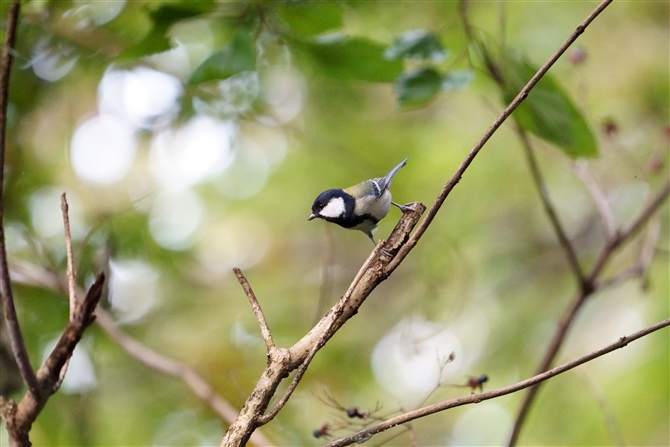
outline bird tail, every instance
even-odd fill
[[[395,175],[406,163],[409,157],[408,157],[396,166],[384,177],[378,180],[379,187],[381,192],[387,189],[391,184],[392,180]]]

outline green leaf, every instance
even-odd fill
[[[529,94],[526,100],[514,111],[513,116],[522,127],[535,135],[556,145],[566,154],[572,158],[585,157],[596,157],[598,152],[595,138],[586,120],[557,82],[550,74],[545,74]],[[519,56],[508,53],[503,68],[503,75],[505,82],[504,99],[510,103],[531,77],[537,72],[537,68]]]
[[[248,30],[240,29],[234,36],[230,44],[221,50],[213,54],[195,69],[188,82],[191,85],[213,80],[223,80],[243,71],[252,70],[256,70],[256,48]]]
[[[391,82],[398,77],[402,70],[402,61],[389,61],[383,57],[383,47],[376,43],[360,38],[351,38],[339,35],[330,35],[324,38],[309,42],[293,42],[296,48],[302,48],[321,71],[325,75],[344,80],[360,80],[372,82]]]
[[[439,62],[447,58],[448,52],[442,45],[433,33],[424,29],[417,29],[408,31],[399,36],[390,47],[386,49],[384,54],[386,58],[393,60],[402,59],[415,59],[430,60],[435,62]]]
[[[313,3],[305,4],[287,3],[278,7],[277,12],[278,16],[289,26],[294,33],[304,37],[310,37],[337,28],[341,27],[342,23],[343,10],[340,4],[330,3]]]
[[[467,86],[474,78],[474,74],[473,70],[458,70],[447,73],[443,78],[442,85],[442,89],[446,91],[450,91],[457,90],[461,89]]]
[[[401,106],[414,106],[423,105],[433,98],[440,89],[443,82],[442,76],[438,71],[431,67],[423,67],[405,72],[396,80],[395,88],[398,95],[398,99]]]
[[[136,58],[158,53],[171,49],[170,40],[168,36],[169,29],[177,22],[210,12],[214,6],[214,2],[210,0],[205,1],[191,2],[184,2],[176,4],[163,4],[155,10],[150,12],[149,15],[153,24],[151,29],[145,37],[133,46],[125,50],[120,56],[122,58]]]

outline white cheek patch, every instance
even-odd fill
[[[319,214],[324,217],[335,218],[339,217],[345,213],[345,207],[343,198],[337,197],[330,200],[326,206],[321,210]]]

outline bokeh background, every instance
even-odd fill
[[[501,93],[466,38],[458,2],[233,3],[227,2],[26,1],[22,6],[10,95],[4,222],[18,311],[33,365],[39,365],[67,322],[67,301],[62,294],[25,283],[52,271],[64,274],[66,263],[59,195],[68,193],[79,282],[86,287],[101,269],[111,274],[106,302],[125,332],[160,353],[192,366],[233,406],[240,408],[265,366],[265,346],[247,300],[230,269],[242,268],[256,293],[278,345],[288,347],[304,335],[345,290],[373,246],[363,234],[307,219],[313,199],[323,190],[381,176],[402,159],[411,157],[392,183],[395,202],[432,202],[472,146],[505,107]],[[318,354],[290,402],[262,432],[277,445],[321,445],[311,432],[329,423],[334,437],[353,431],[341,412],[324,403],[326,392],[344,407],[355,406],[381,417],[470,392],[465,388],[434,385],[464,384],[469,376],[489,375],[488,390],[531,376],[576,288],[564,254],[542,208],[521,144],[510,125],[504,125],[484,148],[451,195],[419,244],[397,271],[372,294],[355,317]],[[668,177],[670,13],[668,2],[613,2],[550,72],[588,122],[600,155],[587,163],[612,209],[617,225],[626,225]],[[49,401],[30,434],[35,445],[217,445],[227,426],[178,380],[147,370],[93,325],[77,349],[62,390]],[[519,441],[525,445],[669,445],[668,333],[663,331],[554,379],[543,387]],[[606,270],[605,279],[634,263],[647,240],[654,242],[654,258],[643,276],[591,296],[575,323],[557,361],[576,358],[668,316],[668,204],[643,234],[618,255]],[[513,49],[539,67],[597,4],[590,2],[472,2],[469,19],[485,41]],[[574,161],[552,144],[536,138],[532,140],[552,199],[584,266],[590,266],[605,240],[593,200],[574,170]],[[522,393],[430,416],[413,424],[419,445],[497,445],[506,442]],[[427,61],[386,59],[379,55],[409,30],[428,30],[442,46],[428,61],[440,73],[459,79],[427,94],[406,89],[397,77]],[[408,434],[398,430],[379,435],[368,444],[408,445]],[[401,213],[393,208],[375,233],[387,237]],[[440,370],[440,361],[454,352],[455,360]],[[9,3],[1,2],[3,28]]]

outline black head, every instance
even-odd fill
[[[312,206],[312,213],[308,219],[321,218],[331,222],[338,223],[347,220],[348,216],[352,216],[355,205],[355,200],[352,196],[341,189],[330,189],[320,194],[315,200]]]

